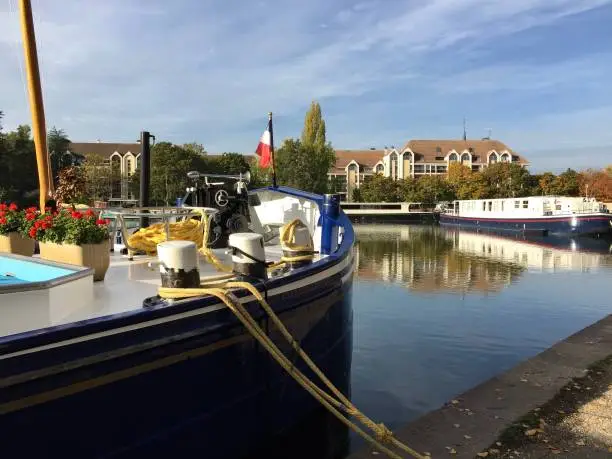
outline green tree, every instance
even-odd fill
[[[235,174],[244,173],[250,170],[250,165],[242,154],[234,152],[224,152],[216,161],[218,167],[219,173],[224,174]]]
[[[106,163],[103,157],[95,154],[86,154],[82,163],[79,167],[82,171],[85,183],[85,198],[91,205],[95,201],[103,201],[108,200],[111,196],[111,182],[121,177],[111,177],[111,170],[110,165]]]
[[[578,196],[580,192],[578,173],[574,170],[569,168],[564,172],[557,176],[554,182],[554,194],[566,196]]]
[[[313,101],[305,116],[304,126],[301,139],[303,145],[309,146],[313,145],[318,149],[323,149],[326,145],[326,128],[324,119],[322,118],[322,114],[320,106],[318,102]]]
[[[207,155],[207,151],[205,149],[203,145],[196,142],[192,142],[190,143],[186,143],[182,145],[182,149],[183,148],[187,151],[203,156]]]
[[[169,142],[159,142],[154,145],[151,152],[151,170],[150,193],[151,202],[157,205],[173,205],[177,197],[182,197],[185,193],[186,186],[192,185],[186,174],[191,170],[197,170],[202,171],[205,169],[204,158],[199,154],[191,150],[186,149],[179,145],[175,145]]]
[[[307,191],[318,193],[326,193],[328,185],[328,173],[335,163],[335,152],[329,144],[322,147],[318,147],[313,144],[304,145],[300,140],[291,139],[287,139],[275,153],[275,157],[277,173],[277,179],[279,183]]]
[[[435,204],[440,201],[448,201],[454,199],[454,193],[448,181],[437,175],[426,175],[416,180],[416,188],[418,201],[430,206]]]
[[[52,174],[55,185],[58,181],[60,171],[64,168],[73,166],[79,164],[84,159],[82,155],[74,153],[70,151],[70,141],[64,130],[58,129],[54,126],[48,133],[47,138],[47,145]]]
[[[519,197],[531,194],[531,188],[529,178],[529,173],[527,169],[517,164],[500,162],[495,164],[490,165],[481,173],[486,181],[488,190],[485,197],[496,198]]]
[[[272,184],[272,170],[270,167],[266,168],[260,168],[258,162],[254,161],[250,166],[251,180],[249,184],[249,188],[252,189],[268,186]]]
[[[6,148],[5,155],[6,175],[3,179],[2,186],[6,187],[8,199],[18,201],[22,206],[37,203],[38,196],[39,192],[38,187],[38,176],[35,149],[30,127],[26,125],[19,125],[16,130],[8,133],[4,139]]]
[[[403,200],[403,196],[400,195],[400,180],[397,181],[390,177],[385,177],[379,174],[375,174],[366,178],[360,187],[360,194],[363,202],[397,202]]]

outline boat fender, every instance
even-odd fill
[[[283,253],[283,258],[291,269],[294,269],[311,263],[313,258],[313,249],[312,251],[313,241],[309,229],[305,226],[299,226],[294,229],[292,245],[285,244],[281,240],[281,246]]]
[[[232,269],[234,273],[245,276],[261,279],[267,279],[267,265],[265,259],[265,254],[263,238],[262,234],[249,232],[247,233],[234,233],[230,234],[228,243],[232,256]]]
[[[171,240],[157,244],[157,251],[162,287],[183,288],[197,288],[200,284],[200,277],[198,267],[198,261],[197,248],[195,242],[184,240]]]

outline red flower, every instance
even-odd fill
[[[96,222],[97,225],[104,225],[108,224],[108,220],[104,219],[98,219]]]
[[[45,221],[41,224],[42,229],[48,229],[52,226],[51,223],[49,223]]]
[[[31,207],[30,207],[26,209],[26,213],[35,213],[37,212],[37,208],[33,206]]]
[[[0,224],[6,224],[7,221],[5,217],[0,217]]]
[[[14,211],[15,211],[19,208],[18,207],[16,203],[11,203],[9,206],[9,210]]]
[[[36,219],[36,215],[31,213],[27,213],[29,214],[25,214],[27,215],[25,216],[26,220],[31,221],[35,219]]]
[[[85,216],[90,217],[94,216],[95,215],[92,209],[87,209],[85,213]]]
[[[36,228],[32,227],[31,229],[30,227],[29,234],[30,238],[35,238],[36,236],[37,231]]]
[[[81,219],[83,215],[80,212],[76,211],[71,213],[72,218],[77,219]]]
[[[6,204],[2,203],[0,203],[0,211],[4,211],[8,209],[7,208]]]

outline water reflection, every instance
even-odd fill
[[[374,419],[396,428],[441,405],[458,394],[506,370],[609,314],[612,310],[612,294],[610,241],[591,239],[527,239],[488,233],[476,233],[429,226],[355,225],[357,240],[355,249],[356,275],[354,290],[354,330],[351,392],[354,403]],[[352,449],[363,444],[352,435]]]
[[[412,290],[422,292],[498,292],[513,282],[518,281],[524,270],[557,271],[587,271],[610,265],[610,251],[612,247],[610,241],[593,239],[527,238],[520,236],[443,229],[432,226],[357,225],[357,241],[355,251],[358,278],[401,284]]]

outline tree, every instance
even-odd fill
[[[400,196],[400,189],[399,184],[401,181],[397,181],[390,177],[385,177],[379,174],[375,174],[366,178],[360,187],[360,196],[363,202],[397,202],[402,200],[403,196]]]
[[[441,177],[436,175],[426,175],[416,180],[416,197],[418,198],[417,202],[421,202],[427,205],[432,205],[440,201],[448,201],[454,199],[454,193],[449,183]]]
[[[38,176],[35,149],[30,127],[26,125],[19,125],[16,130],[8,133],[5,138],[6,153],[5,155],[6,175],[3,179],[2,185],[6,188],[9,199],[17,201],[22,205],[36,203],[38,199]]]
[[[555,194],[555,179],[556,179],[555,175],[550,172],[544,172],[540,177],[538,181],[540,190],[541,190],[541,194],[546,195],[551,195]]]
[[[457,199],[481,199],[487,197],[488,190],[487,181],[482,174],[471,171],[470,168],[459,163],[453,163],[449,166],[447,178],[450,187]]]
[[[205,149],[203,145],[196,142],[192,142],[190,143],[186,143],[182,145],[182,148],[189,152],[197,154],[203,156],[207,155],[207,151]]]
[[[328,185],[328,173],[335,163],[335,152],[329,144],[322,147],[317,147],[312,144],[305,145],[299,140],[291,139],[287,139],[275,153],[275,157],[277,173],[277,180],[284,185],[285,185],[317,193],[326,193]]]
[[[605,170],[600,170],[588,169],[588,170],[581,172],[578,176],[580,190],[580,194],[584,196],[594,197],[598,200],[606,202],[612,200],[612,175]]]
[[[225,152],[216,161],[218,167],[219,173],[224,174],[235,174],[244,173],[250,170],[250,165],[242,154],[234,152]]]
[[[319,103],[313,102],[305,117],[305,121],[301,140],[293,139],[286,139],[275,153],[276,171],[278,183],[317,193],[325,193],[329,187],[328,173],[335,164],[336,156],[331,144],[326,141],[325,123],[322,117]]]
[[[177,197],[182,197],[185,193],[186,186],[192,185],[186,174],[192,170],[205,171],[205,158],[201,155],[191,150],[185,148],[179,145],[175,145],[169,142],[159,142],[154,145],[151,152],[151,170],[150,193],[151,202],[160,205],[173,205]]]
[[[502,162],[490,165],[481,173],[486,181],[488,190],[486,197],[497,198],[517,197],[524,196],[531,194],[531,188],[529,178],[529,173],[527,169],[515,163],[505,163]]]
[[[58,203],[67,203],[71,204],[82,203],[86,200],[86,192],[87,190],[85,172],[81,167],[73,166],[62,168],[59,174],[58,185],[55,191],[55,197]]]
[[[318,149],[324,148],[326,144],[326,130],[325,121],[323,120],[320,106],[317,102],[313,101],[310,108],[307,112],[305,116],[304,126],[301,139],[303,145],[309,146],[313,145]]]
[[[113,180],[121,179],[118,177],[112,177],[110,165],[106,163],[103,157],[95,154],[86,154],[80,167],[82,171],[85,183],[85,199],[92,204],[95,201],[103,201],[108,200],[111,196],[111,187]]]
[[[579,182],[578,175],[576,171],[568,168],[567,170],[558,176],[556,178],[554,182],[554,194],[566,196],[578,196],[580,192]]]

